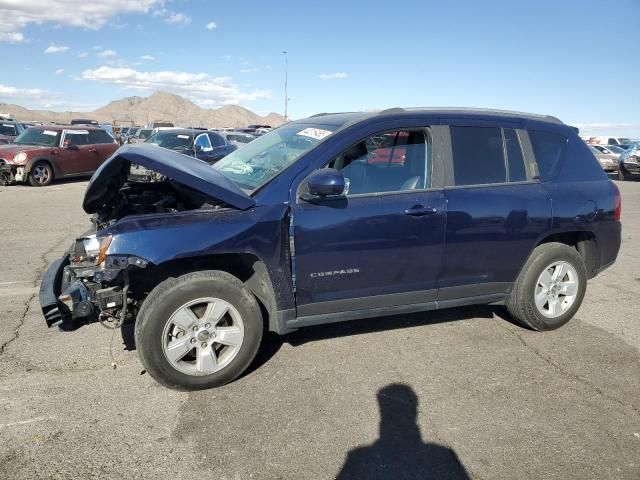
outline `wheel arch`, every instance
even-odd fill
[[[169,260],[157,265],[150,264],[146,269],[131,273],[130,280],[132,289],[139,295],[146,296],[157,285],[168,278],[180,276],[192,272],[204,270],[218,270],[226,272],[238,278],[254,296],[259,304],[265,325],[270,330],[275,330],[277,321],[277,302],[272,279],[265,262],[253,253],[224,253],[201,256],[187,257]]]
[[[548,233],[537,241],[529,255],[530,256],[534,249],[543,244],[554,242],[561,243],[569,246],[575,248],[584,260],[588,278],[591,279],[596,275],[600,264],[599,259],[599,255],[597,245],[597,238],[594,232],[586,230],[568,230]]]
[[[57,178],[59,173],[55,164],[50,158],[44,157],[37,157],[28,161],[25,167],[25,173],[28,175],[33,167],[38,163],[42,162],[47,164],[51,167],[53,174],[53,179]]]

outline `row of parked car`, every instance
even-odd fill
[[[605,171],[608,172],[617,173],[618,180],[629,180],[640,175],[640,142],[632,142],[616,144],[610,144],[590,143],[587,140],[587,145]]]
[[[153,128],[125,129],[114,132],[88,119],[82,124],[75,122],[69,125],[27,125],[13,121],[0,122],[6,137],[0,146],[0,184],[28,183],[33,186],[46,186],[56,179],[86,176],[90,175],[123,144],[145,142],[197,158],[212,164],[256,138],[256,136],[242,131],[220,131],[192,128],[178,128],[170,126],[153,126]]]
[[[167,121],[155,121],[143,127],[115,127],[99,124],[95,120],[75,119],[68,125],[39,125],[11,120],[0,120],[0,184],[27,183],[33,186],[46,186],[56,179],[91,175],[110,156],[117,150],[119,145],[140,143],[145,142],[205,161],[212,164],[270,130],[267,125],[251,125],[243,129],[231,129],[179,128]],[[583,138],[605,171],[617,173],[618,179],[625,180],[640,177],[640,142],[633,142],[627,138],[609,137],[590,137]]]

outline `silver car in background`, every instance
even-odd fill
[[[613,153],[607,148],[597,145],[588,145],[590,149],[602,167],[606,172],[616,172],[618,169],[618,159],[621,153]],[[606,154],[603,150],[607,150]]]
[[[218,134],[222,136],[226,139],[228,143],[234,144],[239,148],[254,140],[257,137],[249,133],[234,131],[217,131]]]

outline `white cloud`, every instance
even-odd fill
[[[44,53],[47,54],[63,53],[68,51],[70,47],[66,46],[59,46],[51,44],[47,49],[45,49]]]
[[[182,13],[173,13],[166,17],[164,21],[169,24],[181,24],[185,25],[190,24],[192,20],[191,19],[190,17]]]
[[[97,108],[97,105],[77,102],[75,99],[71,101],[65,99],[61,93],[42,89],[19,88],[0,84],[0,101],[7,101],[11,103],[16,103],[26,108],[45,109],[49,109],[59,111],[69,110],[82,111],[89,111]]]
[[[0,98],[5,99],[17,100],[32,99],[41,99],[45,97],[49,93],[45,90],[37,89],[19,88],[11,86],[0,84]]]
[[[81,52],[78,54],[78,58],[86,58],[88,55],[88,53],[86,52]]]
[[[150,61],[156,60],[154,59],[156,58],[150,55],[144,55],[140,57],[141,60]]]
[[[163,4],[164,0],[109,0],[89,1],[67,0],[0,0],[0,42],[18,43],[24,41],[24,36],[20,31],[30,24],[42,25],[48,23],[58,26],[65,26],[78,27],[96,30],[102,27],[108,20],[116,15],[138,14],[147,14],[152,8]]]
[[[162,90],[188,96],[201,105],[216,105],[237,104],[262,98],[270,98],[271,92],[267,90],[255,90],[251,92],[244,92],[234,83],[230,77],[214,77],[205,73],[196,73],[167,71],[145,72],[126,67],[118,68],[103,66],[94,70],[85,70],[82,74],[82,79],[117,85],[127,88],[149,90],[149,91]]]
[[[216,22],[212,21],[206,24],[206,29],[211,30],[218,28]]]
[[[64,73],[64,69],[60,68],[61,69],[57,69],[55,72],[56,75],[60,75],[60,74]]]
[[[22,33],[13,31],[3,32],[0,29],[0,42],[8,43],[13,44],[21,43],[26,39]]]
[[[341,72],[335,72],[337,73],[327,74],[322,74],[318,77],[324,80],[341,79],[347,78],[347,73]]]
[[[109,49],[106,49],[99,53],[98,56],[104,58],[117,56],[117,52],[113,50]]]

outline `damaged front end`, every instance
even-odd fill
[[[26,177],[26,174],[24,166],[16,166],[0,161],[0,186],[14,185],[17,183],[25,181]]]
[[[245,210],[256,204],[244,191],[204,162],[156,146],[136,145],[121,148],[96,171],[87,188],[82,207],[92,218],[95,233],[87,234],[75,240],[69,251],[60,259],[53,263],[43,277],[40,292],[40,302],[48,327],[58,323],[65,329],[72,329],[82,323],[97,321],[110,328],[117,328],[126,320],[135,318],[139,307],[150,290],[145,270],[150,264],[143,256],[152,259],[162,242],[148,242],[139,257],[131,253],[139,244],[136,238],[136,228],[143,230],[141,223],[131,222],[126,229],[118,229],[118,223],[127,219],[153,216],[155,221],[180,224],[179,216],[188,211],[216,212],[229,207]]]
[[[108,235],[100,237],[92,234],[77,238],[71,248],[63,257],[52,264],[43,277],[40,289],[40,303],[48,327],[58,324],[64,330],[73,330],[83,323],[90,323],[98,321],[108,328],[118,328],[124,321],[135,317],[137,302],[129,296],[129,273],[134,269],[145,269],[149,263],[142,258],[126,255],[106,255],[112,237]]]

